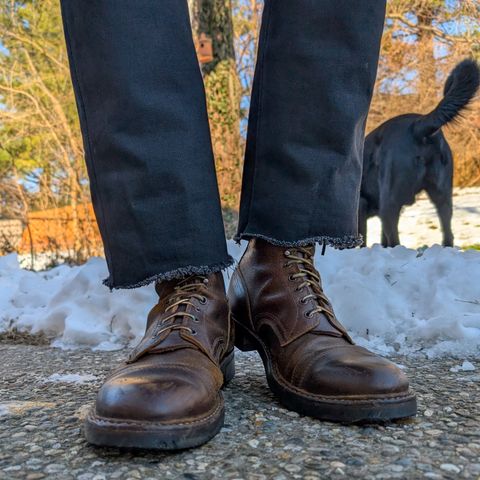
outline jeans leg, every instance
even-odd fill
[[[194,273],[207,273],[224,268],[233,262],[227,252],[210,137],[203,84],[193,44],[186,0],[62,0],[62,13],[74,88],[80,117],[93,203],[102,237],[110,276],[104,283],[111,288],[132,288],[159,279],[171,279]]]
[[[238,234],[236,239],[261,237],[275,244],[289,246],[310,244],[319,241],[339,247],[351,247],[360,243],[357,231],[359,198],[365,125],[375,80],[385,9],[385,0],[294,0],[266,0],[251,104]]]

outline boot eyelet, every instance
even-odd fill
[[[310,313],[312,312],[307,312],[303,315],[307,318],[310,319],[314,316]]]
[[[287,257],[289,257],[291,254],[290,250],[285,250],[284,255]]]
[[[193,320],[194,323],[199,323],[199,319],[196,317],[194,317]],[[200,311],[199,308],[198,311]]]
[[[199,302],[203,305],[205,305],[207,302],[207,298],[203,296],[200,300],[199,298]]]
[[[307,301],[303,298],[299,301],[303,304],[307,303],[305,302]],[[297,290],[298,292],[298,289]]]
[[[193,329],[190,329],[190,332],[192,336],[196,336],[197,335],[197,331]]]
[[[295,282],[295,277],[294,279],[293,275],[289,275],[288,278],[288,280],[293,282],[294,280]]]

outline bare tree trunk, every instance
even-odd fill
[[[436,7],[427,4],[421,7],[417,13],[418,23],[418,46],[419,50],[418,55],[418,93],[422,101],[428,101],[437,96],[440,90],[437,84],[436,72],[436,64],[434,54],[434,34],[432,30],[432,23],[436,13]]]
[[[234,35],[231,6],[231,0],[189,0],[192,7],[192,23],[194,31],[194,36],[198,38],[203,34],[212,41],[213,55],[212,61],[202,65],[207,97],[208,109],[220,191],[223,207],[234,210],[238,209],[240,187],[242,147],[240,135],[240,85],[235,62]]]

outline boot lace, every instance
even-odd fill
[[[320,313],[325,314],[330,320],[335,321],[335,315],[329,301],[322,288],[320,276],[314,265],[313,251],[307,247],[305,248],[299,247],[294,250],[286,250],[284,253],[288,260],[285,264],[285,268],[294,264],[298,265],[298,272],[290,275],[289,278],[292,281],[301,280],[301,282],[297,287],[297,292],[307,287],[311,288],[310,293],[308,293],[301,299],[301,303],[305,303],[311,299],[315,300],[316,306],[306,314],[309,319],[315,314]]]
[[[207,303],[207,297],[202,294],[201,289],[207,288],[208,278],[202,275],[192,275],[180,281],[174,286],[173,290],[166,299],[167,305],[163,312],[168,314],[156,323],[151,333],[143,338],[143,339],[133,350],[127,359],[127,363],[133,363],[141,357],[155,348],[174,330],[183,330],[188,332],[192,336],[196,336],[196,331],[192,328],[177,321],[188,318],[197,324],[198,320],[194,314],[186,311],[188,306],[192,306],[196,312],[201,310],[192,302],[195,298],[202,304]],[[190,338],[189,342],[193,343],[210,357],[210,354],[202,346],[200,342],[197,342]]]
[[[175,322],[178,319],[190,318],[193,322],[198,323],[198,318],[193,314],[186,311],[188,306],[192,306],[196,312],[201,310],[191,301],[196,298],[202,304],[206,304],[207,298],[199,291],[203,288],[205,288],[209,281],[207,277],[202,275],[193,275],[182,280],[175,286],[173,291],[167,299],[167,306],[164,313],[170,313],[159,322],[159,330],[156,331],[155,336],[158,337],[168,330],[186,330],[192,335],[196,335],[196,331],[190,327]]]

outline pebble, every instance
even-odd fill
[[[0,480],[19,478],[34,480],[61,478],[65,480],[152,480],[158,478],[166,480],[240,479],[265,480],[319,480],[326,478],[377,479],[456,478],[477,479],[480,475],[480,440],[472,433],[480,431],[480,420],[478,413],[479,383],[462,381],[460,396],[458,375],[449,371],[459,360],[445,358],[431,360],[394,355],[391,359],[397,364],[405,365],[421,409],[417,418],[397,422],[351,426],[320,421],[289,411],[280,405],[267,386],[262,365],[257,355],[252,353],[239,353],[236,359],[238,374],[223,391],[226,407],[226,425],[211,442],[199,448],[174,453],[136,452],[94,448],[87,445],[82,432],[82,421],[94,402],[97,385],[92,383],[83,385],[46,383],[38,386],[31,378],[47,378],[56,373],[65,374],[80,372],[102,378],[125,357],[126,352],[92,352],[88,350],[64,351],[43,346],[15,345],[0,344],[0,404],[23,405],[15,413],[3,416],[0,422]]]
[[[424,475],[424,477],[432,479],[441,479],[443,478],[442,475],[432,472],[426,472]]]
[[[440,465],[440,468],[445,471],[452,473],[460,473],[461,469],[456,465],[449,463],[444,463]]]
[[[301,466],[297,465],[289,464],[284,467],[285,469],[286,470],[291,473],[297,473],[301,471]]]

